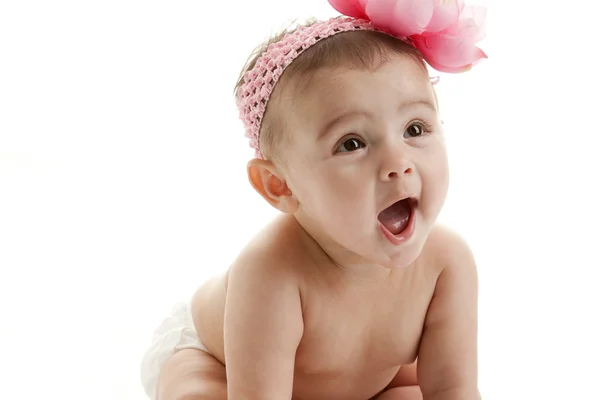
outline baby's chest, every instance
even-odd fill
[[[386,371],[396,366],[412,363],[416,357],[427,307],[427,302],[410,302],[412,308],[393,303],[371,304],[367,303],[348,306],[335,301],[321,301],[318,311],[306,312],[304,334],[297,353],[296,366],[306,372],[312,374],[323,374],[362,375],[371,371]]]

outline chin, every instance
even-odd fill
[[[410,242],[405,243],[402,247],[389,254],[389,258],[385,262],[384,266],[391,269],[396,268],[400,269],[407,268],[413,265],[415,261],[419,258],[423,249],[426,239],[419,236],[411,238]]]

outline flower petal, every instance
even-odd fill
[[[448,28],[444,32],[445,34],[467,38],[473,43],[476,43],[485,37],[485,22],[487,11],[486,7],[478,6],[469,6],[464,8],[456,24]]]
[[[445,35],[418,35],[411,38],[429,65],[440,72],[461,72],[469,69],[478,62],[488,56],[471,41],[461,37]]]
[[[342,14],[346,16],[353,17],[359,19],[366,19],[367,17],[365,13],[365,4],[367,0],[328,0],[332,7]]]
[[[396,36],[410,36],[424,32],[431,19],[434,9],[434,0],[367,0],[365,12],[375,27],[385,30]]]
[[[463,0],[435,0],[433,15],[427,27],[426,31],[429,33],[433,33],[441,31],[457,23],[464,7],[464,3]]]
[[[479,63],[482,59],[487,59],[487,55],[480,49],[476,49],[481,55],[475,62],[468,64],[456,67],[447,66],[436,63],[432,61],[427,61],[430,66],[436,70],[440,72],[451,73],[459,73],[466,72],[472,69],[472,67]]]

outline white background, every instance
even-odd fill
[[[139,363],[153,330],[177,300],[186,300],[206,276],[224,270],[247,240],[276,213],[254,192],[246,181],[245,166],[251,155],[232,98],[233,85],[249,52],[263,39],[293,18],[336,16],[325,0],[185,1],[4,1],[0,5],[0,376],[2,399],[145,399],[139,381]],[[490,58],[465,75],[443,76],[438,88],[446,125],[452,169],[452,187],[441,220],[462,233],[472,245],[480,269],[480,388],[485,399],[600,399],[597,381],[600,374],[598,268],[599,162],[597,24],[591,2],[543,2],[510,0],[489,2],[488,37],[482,44]]]

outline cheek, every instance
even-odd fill
[[[447,157],[445,152],[439,155],[436,159],[434,166],[433,174],[438,184],[442,187],[447,187],[449,180],[449,169]]]
[[[329,189],[325,183],[326,178],[318,173],[308,166],[304,166],[299,168],[289,175],[289,185],[294,195],[304,208],[312,208],[320,203]]]
[[[445,152],[439,152],[433,160],[428,165],[426,180],[424,183],[424,188],[432,198],[432,204],[436,209],[445,201],[449,185],[449,172],[447,156]]]
[[[427,151],[419,161],[419,165],[424,188],[422,189],[435,193],[446,190],[449,180],[448,159],[446,150],[442,143],[435,143],[435,145],[427,149]]]
[[[430,146],[427,150],[426,163],[430,175],[439,176],[441,181],[443,177],[447,179],[448,171],[448,157],[444,141],[443,136],[439,136]]]
[[[364,198],[368,190],[366,189],[364,180],[360,179],[354,179],[323,169],[306,169],[301,174],[297,174],[295,178],[298,183],[296,195],[299,201],[307,212],[318,216],[322,218],[330,219],[339,214],[347,216],[347,212],[352,211],[356,214],[358,204],[365,203],[366,199]],[[332,210],[340,211],[340,213],[331,213]]]

